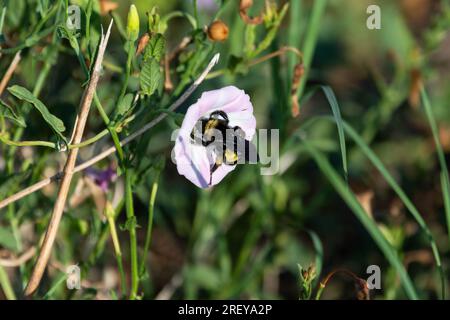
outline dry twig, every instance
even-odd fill
[[[21,53],[19,50],[15,55],[5,74],[2,79],[0,83],[0,97],[9,82],[19,63],[21,59]]]
[[[36,252],[36,248],[35,247],[31,247],[21,255],[18,257],[6,258],[1,258],[0,261],[0,266],[5,267],[18,267],[22,265],[32,258]]]
[[[56,236],[60,221],[62,216],[74,171],[74,169],[79,148],[75,148],[70,150],[62,175],[62,180],[53,211],[38,258],[34,267],[31,277],[25,290],[25,295],[31,295],[37,288],[40,282],[45,269],[47,265]],[[83,95],[77,122],[74,130],[73,141],[76,145],[81,142],[88,115],[98,82],[100,75],[102,63],[105,51],[109,38],[113,20],[111,22],[106,33],[102,35],[97,56],[92,74],[90,78],[89,84]]]

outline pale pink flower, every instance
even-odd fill
[[[228,117],[230,127],[239,127],[245,132],[245,139],[250,141],[254,136],[256,128],[256,120],[253,114],[253,108],[248,95],[243,91],[233,86],[229,86],[221,89],[204,92],[198,101],[189,107],[187,111],[175,143],[174,152],[178,173],[184,176],[194,184],[201,188],[207,188],[220,182],[227,174],[235,169],[236,165],[221,164],[216,170],[212,172],[212,168],[215,162],[214,152],[209,148],[194,142],[191,136],[192,131],[199,120],[205,118],[209,118],[212,112],[219,110],[225,112]]]

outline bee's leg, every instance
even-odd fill
[[[209,185],[213,184],[212,183],[212,176],[214,172],[218,169],[223,162],[222,158],[218,157],[215,162],[213,166],[211,167],[210,176],[210,180]]]

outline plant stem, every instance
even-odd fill
[[[0,134],[0,141],[7,145],[20,147],[27,146],[33,146],[48,147],[56,150],[56,144],[52,142],[44,141],[13,141],[8,139]],[[108,130],[104,129],[96,135],[91,138],[87,139],[82,142],[78,144],[70,144],[68,147],[69,149],[82,148],[92,144],[96,142],[108,134]]]
[[[302,11],[302,7],[303,5],[302,1],[290,1],[290,7],[289,9],[290,17],[288,33],[288,45],[292,47],[299,48],[300,44],[301,32],[302,28],[300,28],[299,23],[302,19],[301,15]],[[293,70],[296,63],[296,60],[294,56],[288,56],[288,62],[287,83],[290,83],[292,79]]]
[[[131,288],[129,298],[133,300],[136,299],[139,281],[137,249],[137,243],[135,219],[132,190],[132,174],[126,162],[124,154],[118,134],[112,126],[109,118],[101,104],[96,94],[94,96],[94,102],[100,115],[105,123],[112,138],[119,160],[121,168],[123,171],[125,176],[126,190],[126,195],[125,199],[127,219],[130,222],[129,227],[130,243],[131,261]],[[134,50],[134,46],[133,42],[129,42],[128,55],[125,78],[124,84],[118,101],[120,102],[123,98],[126,92],[128,85],[129,76],[131,71],[131,64]],[[121,261],[121,253],[120,257],[116,254],[116,258]]]
[[[129,78],[131,72],[131,68],[132,60],[134,53],[134,44],[132,41],[128,41],[128,52],[126,68],[125,74],[125,78],[118,101],[119,102],[122,100],[125,95],[128,86]]]
[[[119,270],[121,282],[121,289],[122,295],[125,295],[127,291],[126,279],[123,266],[122,257],[122,253],[115,223],[115,215],[116,217],[115,211],[111,204],[107,201],[106,208],[106,215],[109,227],[110,234],[113,242],[115,254]]]
[[[94,102],[101,117],[107,127],[107,129],[109,132],[113,140],[115,146],[117,150],[119,160],[121,164],[122,167],[123,165],[124,159],[124,155],[123,150],[120,144],[120,140],[117,133],[113,127],[111,126],[111,122],[102,105],[98,98],[97,94],[95,94],[94,97]]]
[[[38,141],[14,141],[10,140],[4,135],[0,134],[0,141],[7,145],[9,145],[15,147],[33,146],[37,146],[48,147],[55,149],[56,147],[55,143],[51,142],[43,141],[36,140]]]
[[[16,300],[16,297],[11,285],[9,278],[5,270],[1,265],[0,267],[0,284],[7,299],[10,300]]]
[[[131,268],[131,282],[130,299],[136,300],[139,281],[138,265],[137,248],[136,225],[136,218],[134,212],[133,202],[132,185],[132,177],[131,172],[128,168],[125,172],[125,192],[126,210],[130,239]]]
[[[124,171],[126,183],[126,198],[125,196],[127,218],[129,222],[135,220],[132,191],[131,173],[125,162],[124,154],[120,142],[120,140],[115,129],[110,124],[110,120],[103,108],[97,96],[95,94],[94,101],[98,110],[110,133],[114,143],[122,170]],[[131,284],[130,299],[136,299],[139,279],[138,271],[137,248],[137,241],[136,236],[135,223],[133,222],[129,225],[131,262]],[[119,246],[117,235],[113,238],[113,242],[115,241],[116,256],[122,280],[122,293],[126,292],[122,259],[122,255]],[[116,232],[112,229],[116,230],[114,224],[111,228],[111,235]],[[111,223],[115,223],[113,219]]]
[[[305,88],[315,48],[317,41],[320,28],[322,24],[322,16],[324,12],[326,6],[327,0],[317,0],[313,2],[313,7],[307,30],[304,44],[302,49],[303,55],[303,62],[305,69],[305,73],[301,79],[297,94],[298,99],[301,99],[303,92]]]
[[[145,263],[149,249],[150,249],[153,222],[154,210],[155,201],[158,188],[159,172],[158,172],[153,183],[149,202],[148,219],[148,224],[145,241],[144,250],[140,266],[140,274],[142,275],[145,269]]]
[[[198,9],[197,0],[193,0],[194,12],[194,18],[196,22],[196,26],[197,28],[200,24],[198,12]]]

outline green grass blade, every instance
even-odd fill
[[[410,299],[417,300],[418,297],[413,284],[402,263],[400,258],[395,250],[387,240],[376,224],[365,211],[352,191],[347,186],[345,182],[331,165],[324,155],[318,151],[304,140],[303,142],[306,151],[313,157],[320,169],[330,182],[342,198],[347,204],[369,233],[392,266],[396,269],[406,294]]]
[[[438,128],[428,96],[423,86],[421,90],[421,95],[422,101],[429,124],[431,128],[436,147],[436,149],[441,170],[441,183],[444,202],[445,211],[448,230],[449,240],[450,242],[450,205],[449,178],[448,169],[446,163],[444,152],[440,141]]]
[[[426,236],[432,250],[435,262],[440,274],[441,280],[441,293],[442,299],[445,299],[445,274],[441,262],[440,256],[435,239],[419,211],[393,177],[375,153],[370,148],[359,134],[348,124],[344,121],[344,127],[347,134],[358,146],[366,156],[382,175],[386,181],[392,188],[416,221]]]
[[[302,17],[301,12],[302,14],[303,5],[302,1],[291,1],[289,9],[289,18],[288,41],[288,46],[298,48],[300,48],[301,32],[302,30],[301,25]],[[292,80],[293,71],[294,67],[297,62],[297,58],[293,55],[288,55],[287,60],[288,58],[288,68],[287,78],[286,80],[289,84]]]
[[[308,100],[320,89],[324,92],[326,98],[329,103],[337,126],[340,148],[342,163],[344,174],[346,182],[348,178],[348,166],[346,146],[346,142],[343,124],[343,120],[340,112],[340,108],[332,88],[328,86],[321,85],[319,86],[314,86],[308,89],[305,95],[301,100],[301,104],[305,103]],[[288,150],[290,146],[293,146],[295,142],[295,139],[291,139],[284,145],[284,150]],[[316,121],[318,117],[310,118],[309,121],[303,124],[302,128],[307,127]]]
[[[343,121],[341,115],[339,106],[336,98],[332,89],[328,86],[320,86],[326,97],[329,103],[337,126],[340,146],[341,155],[343,168],[346,182],[348,179],[348,172],[347,157],[345,137],[343,125]]]
[[[303,54],[303,64],[305,68],[305,72],[302,78],[297,92],[297,96],[301,99],[306,83],[308,77],[309,71],[312,61],[313,56],[317,41],[320,28],[322,24],[322,17],[328,0],[315,0],[313,3],[313,9],[312,7],[311,17],[306,28],[307,32],[305,36],[305,40],[301,50]]]
[[[63,273],[63,274],[59,276],[59,277],[54,283],[52,286],[44,296],[43,299],[46,300],[51,299],[55,293],[66,280],[68,276],[68,275]]]
[[[3,292],[5,296],[8,300],[16,300],[16,297],[10,281],[8,275],[5,270],[1,265],[0,267],[0,285],[3,290]]]
[[[2,12],[0,16],[0,35],[4,34],[3,33],[3,27],[5,19],[6,13],[6,9],[7,11],[6,5],[4,8],[3,6]]]
[[[448,196],[450,193],[450,187],[448,175],[443,172],[442,171],[440,176],[441,180],[441,185],[443,194],[445,210],[446,214],[447,226],[449,234],[449,239],[450,237],[450,218],[449,214],[450,210],[450,199]]]

